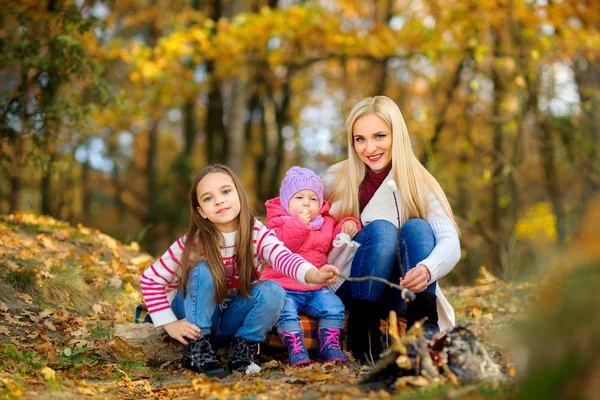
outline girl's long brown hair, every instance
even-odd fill
[[[221,233],[210,220],[202,218],[198,211],[199,204],[197,192],[197,187],[201,180],[209,174],[219,172],[229,175],[232,179],[239,197],[240,205],[240,213],[238,217],[238,226],[235,247],[238,262],[239,284],[239,293],[244,297],[250,297],[250,284],[258,278],[254,264],[253,251],[253,229],[255,218],[255,212],[251,206],[246,192],[239,179],[231,169],[221,164],[214,164],[206,167],[199,172],[194,180],[190,191],[191,217],[190,226],[186,236],[185,246],[181,262],[181,278],[179,287],[185,299],[188,280],[197,262],[202,261],[206,262],[213,278],[215,289],[215,302],[222,302],[228,293],[225,270],[220,250],[224,240]],[[191,261],[195,265],[190,265]]]

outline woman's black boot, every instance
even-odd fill
[[[439,332],[437,306],[437,296],[433,293],[426,292],[416,293],[415,300],[407,304],[407,329],[411,327],[415,322],[427,317],[427,319],[422,327],[426,338],[430,339],[435,333]]]
[[[354,300],[348,305],[349,315],[347,322],[347,345],[348,349],[359,362],[369,362],[376,361],[383,350],[383,346],[381,341],[380,318],[382,311],[382,304],[379,302],[375,302],[363,300]]]

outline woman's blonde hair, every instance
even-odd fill
[[[331,203],[341,200],[341,207],[332,208],[331,213],[337,219],[347,216],[351,216],[360,219],[359,204],[359,187],[365,176],[366,170],[365,164],[360,160],[354,148],[353,131],[354,124],[360,117],[371,114],[378,116],[388,125],[392,133],[392,175],[400,191],[399,195],[402,206],[399,224],[401,225],[409,219],[414,218],[426,219],[427,212],[430,208],[428,197],[429,190],[436,196],[444,210],[456,226],[451,208],[445,194],[436,180],[419,161],[413,152],[406,124],[399,108],[394,101],[385,96],[375,96],[362,99],[353,107],[346,121],[348,148],[348,159],[342,162],[335,172],[334,184],[330,189],[325,191],[325,198]]]
[[[202,218],[198,210],[199,206],[197,191],[197,187],[202,179],[210,174],[219,172],[229,175],[232,179],[239,197],[240,205],[240,212],[237,218],[238,224],[235,247],[235,252],[238,264],[239,284],[239,294],[245,297],[250,297],[250,283],[257,279],[257,275],[254,263],[252,242],[255,213],[249,202],[248,196],[239,179],[231,169],[224,165],[217,164],[206,167],[198,173],[194,180],[190,191],[191,221],[186,237],[185,247],[181,261],[181,278],[179,286],[185,299],[188,280],[195,265],[190,265],[192,254],[201,256],[199,260],[195,258],[194,262],[205,261],[213,278],[215,289],[215,302],[223,301],[228,291],[225,270],[220,250],[224,240],[222,234],[210,220]]]

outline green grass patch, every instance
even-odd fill
[[[4,277],[4,281],[11,287],[16,291],[33,295],[37,294],[36,278],[34,274],[28,271],[21,270],[19,271],[12,271],[7,273]]]
[[[109,339],[112,328],[112,324],[101,322],[103,321],[98,321],[97,325],[90,330],[90,333],[92,337],[99,339]]]
[[[131,379],[135,379],[135,375],[131,373],[133,370],[147,367],[146,362],[140,361],[125,360],[118,363],[114,371],[113,379],[117,380],[125,375],[120,371],[126,372],[128,377]]]
[[[41,356],[34,352],[21,352],[14,344],[0,344],[0,357],[3,361],[0,365],[0,371],[9,373],[32,374],[36,372],[41,368],[46,365],[46,361]]]
[[[13,229],[18,227],[19,225],[11,223],[6,221],[1,221],[0,219],[0,225],[2,225],[10,229]]]
[[[59,364],[62,369],[67,369],[73,373],[77,371],[78,367],[85,363],[86,364],[91,364],[96,360],[88,354],[88,347],[84,347],[77,349],[73,349],[66,347],[60,352],[59,357]]]
[[[96,301],[96,297],[91,293],[89,286],[85,282],[82,271],[74,268],[68,268],[64,269],[57,269],[52,271],[55,277],[45,281],[43,286],[39,290],[44,303],[55,306],[60,305],[79,312],[88,312]]]

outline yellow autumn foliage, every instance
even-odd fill
[[[522,240],[544,240],[555,241],[557,237],[556,224],[556,217],[552,210],[551,204],[547,202],[540,202],[529,208],[517,223],[516,228],[517,239]]]

